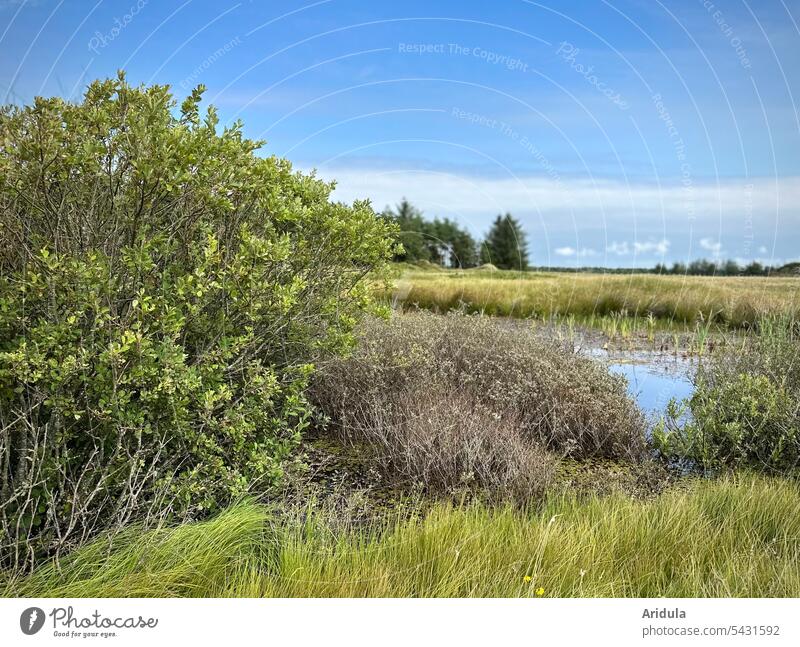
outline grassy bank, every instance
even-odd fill
[[[274,517],[257,504],[241,504],[208,522],[148,533],[129,532],[117,538],[110,554],[102,540],[89,545],[61,564],[42,567],[28,578],[5,584],[4,596],[616,596],[800,596],[800,489],[793,481],[740,477],[729,480],[695,482],[647,501],[618,496],[582,499],[571,496],[550,497],[537,511],[523,512],[512,507],[490,508],[478,504],[456,507],[440,504],[417,518],[399,519],[383,527],[348,525],[319,513]]]
[[[800,284],[796,278],[667,276],[643,274],[612,274],[517,272],[512,271],[412,269],[407,266],[398,266],[398,276],[392,298],[405,306],[442,311],[458,308],[499,316],[551,318],[572,315],[582,323],[595,318],[621,314],[643,317],[652,316],[655,320],[693,325],[700,317],[731,328],[754,324],[760,315],[783,313],[797,308]]]

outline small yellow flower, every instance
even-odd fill
[[[523,577],[525,583],[530,583],[532,579],[533,578],[529,575],[527,575]]]
[[[545,592],[544,588],[540,587],[535,590],[535,595],[540,597],[543,596]]]

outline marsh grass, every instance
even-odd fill
[[[761,315],[788,312],[797,315],[800,301],[800,281],[792,277],[711,277],[632,274],[557,273],[471,270],[411,269],[398,267],[398,289],[391,295],[385,295],[404,308],[420,308],[442,312],[458,309],[498,316],[547,319],[574,315],[579,323],[597,319],[610,327],[614,322],[603,319],[624,313],[631,318],[650,318],[676,326],[693,326],[701,317],[706,325],[736,328],[752,326]],[[617,320],[617,329],[623,323]]]
[[[68,557],[42,565],[29,577],[9,579],[1,589],[4,596],[37,596],[46,592],[48,597],[185,597],[208,595],[215,587],[224,586],[230,574],[245,563],[252,563],[253,557],[263,549],[263,532],[267,518],[266,509],[255,504],[243,503],[231,507],[216,517],[207,521],[148,531],[132,526],[117,534],[96,540],[75,551]]]
[[[573,495],[552,496],[539,507],[525,511],[509,506],[437,504],[426,513],[377,526],[343,528],[339,521],[331,525],[324,511],[305,509],[275,517],[256,504],[240,504],[211,521],[143,534],[132,532],[109,552],[102,540],[81,549],[60,566],[43,566],[30,577],[5,584],[4,596],[180,596],[305,597],[416,596],[459,597],[532,596],[544,588],[543,596],[710,597],[800,596],[800,489],[795,481],[748,477],[696,482],[645,501],[619,496],[579,498]]]

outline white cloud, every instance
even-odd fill
[[[769,178],[725,178],[715,182],[696,178],[688,189],[679,183],[630,182],[601,178],[554,178],[538,176],[497,177],[419,168],[364,167],[326,166],[317,173],[321,178],[338,180],[333,198],[346,202],[369,197],[376,209],[395,204],[404,196],[428,216],[450,217],[466,226],[476,237],[484,236],[494,215],[508,211],[520,220],[540,264],[581,256],[581,250],[601,250],[598,256],[613,264],[612,259],[672,260],[715,254],[713,246],[725,239],[725,249],[719,247],[719,254],[741,254],[753,234],[777,236],[776,256],[789,257],[797,245],[800,229],[800,176]],[[699,241],[704,240],[713,248],[701,247]]]
[[[556,248],[554,251],[555,255],[570,257],[574,256],[581,257],[589,257],[597,255],[597,251],[591,248],[585,247],[578,249],[568,246]]]
[[[720,241],[716,241],[711,238],[702,238],[699,242],[701,248],[705,250],[709,251],[716,255],[720,253],[722,249],[722,245]]]
[[[619,242],[615,241],[606,247],[607,252],[620,256],[628,255],[633,252],[638,255],[645,254],[658,254],[663,255],[668,253],[670,246],[670,241],[666,239],[661,240],[637,241],[630,243],[626,241]]]
[[[334,198],[347,202],[369,197],[377,209],[396,203],[404,196],[428,213],[446,213],[463,217],[469,224],[470,216],[480,216],[482,221],[489,215],[507,211],[534,221],[553,221],[559,227],[576,225],[580,229],[586,224],[602,228],[618,225],[632,227],[634,223],[668,229],[677,224],[696,227],[716,225],[774,229],[776,222],[782,229],[800,225],[800,177],[720,179],[717,183],[696,180],[688,190],[678,183],[657,185],[643,182],[631,183],[608,179],[564,178],[559,180],[537,176],[495,178],[418,169],[396,169],[333,167],[319,170],[319,177],[338,180]]]
[[[634,242],[634,251],[638,254],[643,254],[654,253],[662,255],[666,254],[669,250],[670,245],[670,241],[666,239],[661,239],[660,241]]]
[[[606,247],[606,251],[620,256],[624,255],[628,255],[630,252],[630,247],[627,241],[619,242],[614,241],[612,244]]]

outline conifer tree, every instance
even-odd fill
[[[509,212],[504,215],[498,215],[484,241],[481,250],[481,262],[490,263],[501,269],[508,269],[525,270],[528,266],[528,254],[526,237],[521,225]]]

